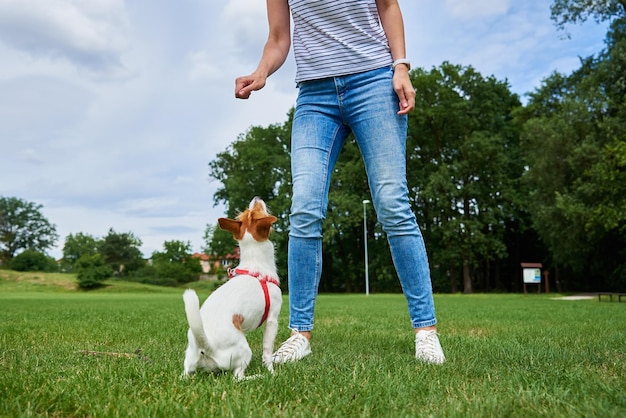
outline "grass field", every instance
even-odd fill
[[[260,365],[261,330],[248,334],[254,355],[248,374],[261,374],[262,378],[236,383],[229,374],[215,375],[197,374],[191,380],[180,379],[186,339],[186,323],[180,289],[154,287],[113,281],[106,288],[92,292],[74,291],[72,276],[14,273],[0,270],[0,417],[43,416],[144,417],[418,417],[622,417],[626,416],[626,303],[552,299],[562,295],[436,295],[440,337],[448,361],[442,366],[423,365],[414,361],[414,345],[403,295],[321,295],[318,300],[316,329],[312,343],[313,355],[298,363],[280,366],[272,376]],[[288,336],[286,302],[280,320],[279,341]],[[197,285],[202,301],[209,293],[201,285]]]

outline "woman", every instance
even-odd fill
[[[378,219],[387,235],[395,268],[408,302],[409,314],[415,334],[417,360],[441,365],[445,360],[437,334],[429,266],[423,239],[410,205],[406,177],[406,150],[407,114],[415,107],[415,92],[409,77],[410,64],[406,57],[403,18],[397,0],[267,0],[269,35],[257,68],[253,74],[236,78],[235,97],[247,100],[252,92],[264,88],[267,78],[283,64],[288,54],[291,42],[290,13],[294,23],[293,46],[297,68],[296,79],[299,90],[293,121],[291,144],[293,192],[290,220],[288,268],[291,337],[274,353],[273,360],[277,363],[296,361],[311,353],[310,341],[322,264],[322,224],[326,214],[331,174],[347,136],[352,132],[363,155],[374,206]]]

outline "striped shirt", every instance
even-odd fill
[[[392,61],[391,53],[385,33],[380,22],[375,0],[288,0],[294,25],[293,36],[293,48],[297,69],[296,82],[339,76],[367,71],[391,65]]]

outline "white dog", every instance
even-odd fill
[[[248,208],[234,220],[225,218],[218,219],[220,228],[230,232],[239,243],[240,251],[240,263],[238,267],[229,271],[229,281],[213,292],[200,308],[197,294],[191,289],[186,290],[183,296],[189,328],[183,375],[186,376],[201,368],[209,371],[232,370],[235,378],[243,380],[245,371],[251,360],[252,352],[244,334],[257,328],[265,321],[262,362],[273,373],[272,356],[278,325],[278,318],[283,301],[276,269],[273,244],[268,240],[272,224],[278,219],[268,213],[265,203],[256,196],[250,203]]]

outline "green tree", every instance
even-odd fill
[[[164,251],[160,252],[154,251],[151,258],[153,264],[154,270],[158,279],[158,284],[174,285],[186,283],[197,280],[202,271],[200,260],[192,257],[191,242],[175,241],[166,241],[164,244]]]
[[[85,254],[77,260],[74,266],[76,272],[77,280],[79,288],[87,290],[96,288],[102,286],[103,281],[111,277],[113,270],[101,254],[97,254],[89,255]]]
[[[214,195],[215,203],[222,202],[227,206],[227,216],[233,218],[248,207],[250,201],[256,194],[264,199],[275,216],[282,215],[285,208],[289,207],[291,193],[290,178],[289,144],[290,138],[290,122],[281,125],[277,124],[271,125],[266,128],[258,127],[251,127],[245,135],[240,135],[236,141],[230,145],[226,151],[218,154],[216,160],[209,163],[211,177],[221,182],[223,186]],[[286,224],[279,219],[279,223],[273,227],[278,230],[282,230]]]
[[[11,269],[18,271],[29,271],[54,272],[58,271],[58,267],[57,263],[53,258],[35,250],[28,249],[15,256],[12,260],[10,265]]]
[[[484,77],[472,68],[445,63],[428,71],[418,69],[411,74],[417,92],[416,110],[409,115],[408,162],[408,178],[413,204],[425,236],[436,281],[449,277],[451,291],[457,291],[457,278],[462,275],[464,293],[472,293],[477,271],[488,271],[485,265],[494,260],[500,260],[506,256],[504,237],[508,221],[515,216],[515,202],[519,199],[515,183],[523,169],[518,159],[518,133],[513,122],[512,113],[520,104],[518,97],[510,91],[507,81],[499,81],[492,77]]]
[[[614,20],[607,35],[606,48],[596,56],[583,59],[580,68],[568,76],[553,74],[530,97],[529,104],[519,115],[524,121],[523,142],[528,169],[524,179],[532,187],[532,210],[534,226],[551,252],[554,264],[570,276],[567,280],[573,287],[594,290],[605,288],[623,288],[626,284],[626,177],[626,52],[626,17]],[[565,282],[567,277],[561,277],[560,281]]]
[[[229,255],[234,253],[237,244],[230,232],[223,230],[217,226],[209,224],[207,224],[204,236],[205,245],[203,249],[204,253],[208,254],[211,260],[225,259]],[[228,267],[224,266],[215,267],[211,264],[210,274],[217,274],[220,278],[224,276]],[[231,262],[235,263],[234,258]]]
[[[616,17],[621,17],[626,16],[626,0],[555,0],[551,6],[551,17],[559,30],[564,30],[567,24],[571,24],[582,23],[591,18],[598,22],[610,20]]]
[[[63,249],[63,258],[61,264],[63,271],[72,272],[74,269],[74,265],[79,258],[84,255],[92,255],[97,254],[101,241],[89,234],[80,233],[70,234],[66,237]]]
[[[138,269],[145,265],[142,254],[139,248],[142,244],[141,240],[134,236],[133,232],[121,233],[117,233],[111,228],[99,246],[99,252],[116,275],[121,276],[125,276],[129,273]]]
[[[236,243],[229,231],[225,231],[214,225],[208,224],[206,227],[204,237],[205,243],[204,252],[210,255],[222,257],[232,253]]]
[[[26,201],[22,199],[13,197],[0,197],[0,262],[9,263],[17,252],[29,249],[40,252],[44,252],[54,246],[55,243],[58,238],[55,225],[49,222],[42,213],[42,205]]]

